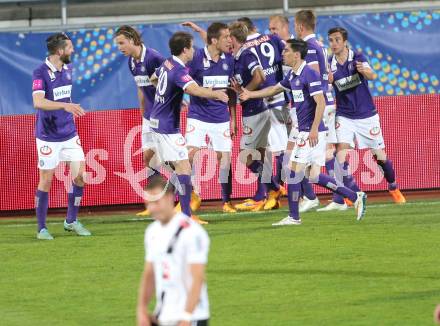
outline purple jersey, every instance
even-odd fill
[[[258,60],[258,57],[249,50],[242,47],[235,56],[234,76],[235,78],[241,86],[246,87],[251,81],[253,77],[253,74],[257,68],[262,68]],[[242,102],[242,114],[244,117],[253,116],[268,109],[264,103],[263,99],[251,99]],[[258,88],[261,89],[261,86]]]
[[[173,134],[180,133],[180,113],[182,100],[185,88],[190,84],[195,82],[189,74],[189,70],[179,58],[173,56],[164,61],[164,62],[156,72],[158,80],[153,107],[150,116],[150,126],[155,132],[163,134]]]
[[[328,75],[329,71],[327,50],[316,38],[315,34],[311,34],[303,38],[305,42],[306,40],[308,47],[308,52],[305,59],[308,65],[318,65],[321,77],[322,85],[327,106],[335,105],[333,95],[328,83]]]
[[[33,71],[33,85],[32,87],[33,93],[43,93],[46,99],[51,101],[69,103],[71,102],[72,78],[72,69],[70,65],[64,65],[60,72],[57,70],[47,58],[45,62]],[[55,110],[47,110],[37,109],[36,129],[35,136],[40,140],[52,142],[61,142],[75,137],[77,133],[73,115],[63,109]]]
[[[155,93],[155,87],[150,83],[150,78],[155,71],[165,60],[160,53],[155,50],[151,48],[147,48],[142,44],[142,52],[140,61],[135,60],[132,56],[128,61],[130,71],[134,77],[137,87],[140,88],[144,96],[144,110],[143,117],[149,120],[152,106],[153,106]]]
[[[371,117],[377,114],[377,111],[370,92],[367,79],[361,74],[357,72],[356,66],[356,62],[361,62],[366,67],[370,67],[366,58],[362,53],[355,53],[350,48],[347,61],[342,65],[338,63],[335,56],[330,58],[330,65],[334,81],[333,81],[336,97],[336,116],[343,116],[352,119],[363,119]]]
[[[195,50],[193,60],[188,65],[189,69],[189,73],[196,82],[204,87],[216,89],[228,89],[230,78],[233,78],[234,64],[234,57],[230,54],[222,54],[217,62],[213,61],[208,51],[207,47]],[[222,123],[230,120],[228,105],[221,101],[217,100],[191,96],[188,115],[187,117],[210,123]]]
[[[291,93],[293,107],[295,108],[298,121],[298,127],[299,131],[310,131],[312,125],[315,118],[316,107],[316,103],[313,96],[323,92],[321,79],[318,73],[303,62],[296,73],[291,70],[285,78],[279,83],[286,91]],[[321,120],[318,131],[323,131],[327,130],[322,121]]]

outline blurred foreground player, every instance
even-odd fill
[[[116,30],[115,35],[115,41],[120,52],[125,56],[129,56],[128,67],[135,80],[137,86],[137,90],[142,119],[142,141],[143,159],[145,166],[148,170],[148,176],[159,174],[160,165],[154,158],[154,149],[151,137],[150,120],[150,114],[154,102],[155,88],[150,79],[158,67],[163,63],[164,59],[161,54],[154,49],[146,47],[142,40],[141,35],[132,26],[123,25]],[[139,216],[146,216],[150,214],[146,208],[145,210],[137,214]]]
[[[326,140],[326,129],[322,120],[325,107],[325,102],[320,74],[307,65],[305,59],[308,47],[305,41],[292,39],[287,41],[283,54],[284,63],[292,67],[288,75],[278,84],[258,91],[250,91],[243,89],[240,95],[240,100],[246,100],[250,98],[262,98],[276,95],[285,91],[291,92],[293,101],[296,111],[298,123],[298,134],[296,144],[292,151],[290,161],[292,162],[290,176],[287,180],[288,190],[289,216],[274,224],[274,226],[295,225],[301,225],[301,220],[299,214],[299,195],[301,183],[305,176],[309,175],[310,181],[353,201],[357,210],[356,215],[358,220],[363,218],[365,211],[366,194],[362,192],[355,192],[345,187],[338,185],[334,179],[327,175],[320,173],[321,169],[325,162]]]
[[[223,91],[200,87],[189,74],[189,70],[185,65],[192,60],[194,55],[193,38],[191,34],[184,32],[175,32],[169,41],[169,45],[172,56],[166,60],[155,73],[153,78],[157,84],[155,98],[150,117],[150,126],[152,130],[152,139],[156,153],[162,162],[171,162],[174,166],[179,184],[179,200],[182,212],[200,223],[206,224],[208,222],[202,221],[192,214],[190,203],[192,190],[191,175],[191,168],[188,157],[188,153],[185,140],[180,131],[180,113],[182,100],[184,92],[194,96],[218,100],[227,103],[229,99],[226,93]]]
[[[336,122],[337,150],[337,160],[342,169],[341,173],[336,173],[341,179],[346,178],[350,175],[344,168],[344,163],[346,159],[346,153],[355,139],[359,149],[370,149],[374,159],[382,170],[385,178],[388,183],[388,190],[396,203],[402,204],[407,201],[398,188],[392,162],[387,157],[378,113],[368,86],[368,80],[374,79],[375,75],[366,58],[362,53],[355,52],[347,46],[348,33],[344,28],[336,27],[328,30],[328,38],[333,55],[329,60],[331,70],[330,81],[334,86],[336,98]]]
[[[205,274],[210,242],[206,231],[199,225],[181,213],[176,213],[174,209],[174,186],[161,176],[153,176],[146,187],[145,195],[148,202],[148,208],[155,221],[147,229],[145,233],[145,247],[146,253],[144,270],[140,283],[137,308],[137,326],[159,325],[188,326],[192,325],[203,326],[208,325],[209,313],[209,306]],[[153,315],[148,315],[148,305],[156,291],[156,307]]]
[[[63,226],[66,231],[73,231],[81,236],[91,236],[90,232],[77,220],[77,216],[83,192],[84,182],[83,176],[85,168],[85,159],[74,121],[74,117],[84,116],[85,112],[80,105],[71,102],[72,80],[71,56],[74,51],[72,42],[65,33],[57,33],[46,39],[49,54],[44,63],[33,71],[33,105],[37,109],[36,130],[36,143],[38,154],[39,182],[35,197],[38,226],[37,240],[49,240],[53,239],[46,226],[46,220],[48,208],[48,197],[56,167],[61,162],[68,162],[73,180],[71,188],[68,194],[68,205],[67,216]]]

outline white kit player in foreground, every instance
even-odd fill
[[[362,219],[365,212],[366,194],[362,192],[355,193],[351,190],[336,183],[335,179],[319,172],[325,161],[326,141],[326,129],[322,120],[325,107],[325,102],[320,75],[306,64],[304,60],[307,54],[307,43],[301,40],[288,40],[283,55],[284,63],[292,67],[291,71],[279,84],[257,91],[249,91],[243,88],[240,96],[240,100],[247,100],[251,98],[262,98],[276,95],[285,91],[291,92],[297,115],[299,133],[290,158],[292,162],[290,176],[287,180],[288,190],[289,215],[273,226],[286,225],[301,225],[298,205],[300,184],[306,174],[309,174],[310,181],[352,200],[357,211],[356,215],[358,220]]]
[[[207,262],[210,242],[206,231],[199,225],[181,213],[176,213],[174,209],[174,186],[161,176],[153,176],[146,188],[146,197],[148,201],[148,208],[155,221],[147,229],[145,235],[145,248],[146,252],[145,265],[140,284],[137,309],[137,326],[159,325],[188,326],[192,325],[207,326],[209,317],[209,306],[207,288],[205,280],[205,270]],[[149,315],[147,306],[156,292],[156,307],[153,315]]]
[[[85,112],[80,105],[71,102],[72,78],[71,56],[74,51],[72,42],[65,33],[58,33],[51,36],[46,40],[49,57],[33,73],[33,105],[37,109],[36,130],[36,142],[38,154],[39,182],[35,197],[38,226],[37,238],[41,240],[49,240],[53,239],[46,226],[46,220],[48,208],[48,197],[56,167],[61,162],[68,162],[73,180],[71,188],[68,194],[68,205],[67,216],[63,226],[66,231],[73,231],[82,236],[88,236],[92,234],[76,219],[83,194],[84,182],[83,175],[85,168],[85,159],[74,121],[74,117],[84,116]]]

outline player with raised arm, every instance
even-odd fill
[[[194,52],[192,35],[185,32],[175,32],[169,40],[169,46],[172,56],[169,58],[157,69],[153,78],[157,78],[157,84],[155,98],[152,110],[150,116],[150,126],[152,130],[152,138],[156,153],[162,162],[171,162],[175,169],[179,183],[179,200],[182,212],[200,223],[207,223],[192,215],[190,204],[192,190],[191,177],[191,166],[189,162],[187,149],[185,140],[180,131],[180,116],[181,104],[184,92],[194,96],[217,100],[227,103],[229,99],[226,93],[221,90],[213,90],[199,86],[189,74],[189,70],[185,65],[193,59]]]
[[[206,146],[206,136],[208,136],[211,145],[216,153],[220,168],[220,180],[222,193],[223,211],[227,213],[237,212],[231,204],[232,184],[231,154],[232,148],[232,141],[231,136],[236,133],[236,94],[229,89],[230,80],[233,76],[234,68],[234,59],[230,53],[231,42],[230,33],[227,25],[220,22],[214,22],[208,28],[206,33],[195,24],[191,22],[187,22],[182,25],[191,27],[195,31],[201,33],[202,38],[206,38],[207,45],[203,48],[196,49],[193,60],[188,63],[190,76],[199,84],[207,88],[229,90],[229,103],[192,96],[190,100],[187,123],[186,138],[190,161],[193,166],[194,156],[200,148]]]
[[[123,25],[116,30],[114,38],[120,52],[125,56],[129,57],[128,63],[128,67],[135,80],[137,87],[137,91],[142,120],[142,140],[143,160],[145,165],[148,169],[148,176],[152,176],[160,173],[158,163],[153,160],[154,152],[151,136],[150,123],[150,114],[154,101],[155,91],[155,87],[150,80],[155,71],[165,60],[161,54],[154,49],[146,46],[143,42],[141,36],[137,30],[132,27],[127,25]],[[139,216],[146,216],[150,214],[146,208],[145,210],[137,214]]]
[[[388,189],[395,202],[401,204],[407,201],[400,191],[396,182],[395,172],[391,160],[387,156],[378,113],[368,86],[368,81],[375,78],[375,74],[364,55],[349,48],[347,44],[348,32],[344,28],[336,27],[328,30],[328,38],[333,55],[329,60],[331,70],[330,81],[334,86],[336,97],[336,113],[337,159],[340,165],[346,161],[346,153],[355,139],[359,149],[370,149],[376,162],[382,170],[385,178],[388,183]],[[348,175],[347,171],[342,170],[341,178],[346,179]]]
[[[207,232],[198,224],[190,220],[183,213],[176,213],[174,206],[174,188],[172,184],[160,175],[152,177],[146,187],[146,197],[148,201],[148,207],[155,221],[149,225],[145,233],[145,259],[144,270],[140,282],[137,306],[137,326],[167,325],[180,326],[207,326],[210,315],[207,288],[205,274],[210,242]],[[156,307],[153,314],[149,315],[148,306],[155,293],[156,299]]]
[[[238,209],[245,210],[253,209],[254,210],[263,209],[267,210],[281,207],[279,197],[285,192],[284,188],[280,187],[282,164],[284,155],[287,145],[288,136],[286,123],[289,121],[289,111],[288,102],[283,93],[264,100],[269,110],[271,118],[270,129],[268,137],[268,145],[265,162],[267,173],[263,176],[267,180],[272,174],[272,155],[274,155],[277,163],[277,173],[272,182],[276,185],[276,189],[269,189],[266,202],[264,201],[267,189],[263,186],[268,180],[258,181],[257,192],[252,200],[247,200],[243,203],[236,206]],[[245,24],[248,29],[248,34],[244,47],[247,48],[257,56],[265,76],[265,80],[262,87],[273,86],[283,79],[282,52],[284,48],[284,42],[281,38],[274,34],[265,35],[258,33],[251,19],[243,17],[236,20]]]
[[[276,95],[285,91],[291,92],[298,119],[298,127],[299,131],[296,143],[291,155],[292,162],[290,176],[287,181],[288,187],[289,216],[274,224],[274,226],[287,225],[297,225],[301,224],[298,204],[300,188],[300,184],[305,175],[309,176],[310,181],[348,198],[354,202],[357,210],[357,220],[363,219],[365,211],[366,194],[362,192],[357,193],[345,187],[338,185],[335,179],[325,174],[320,173],[321,168],[324,164],[326,145],[326,128],[322,121],[325,106],[325,102],[320,75],[305,63],[307,52],[307,43],[301,40],[288,40],[283,55],[284,63],[292,67],[291,71],[279,84],[257,91],[250,91],[243,89],[240,95],[240,100],[248,100],[254,98],[263,98]]]
[[[47,38],[46,42],[49,55],[46,59],[33,73],[33,104],[37,112],[35,136],[38,155],[39,182],[35,197],[38,226],[37,238],[41,240],[50,240],[54,239],[46,227],[46,222],[48,207],[48,197],[56,167],[61,162],[68,162],[73,180],[71,188],[68,194],[68,205],[67,216],[63,226],[66,231],[73,231],[81,236],[88,236],[92,234],[76,219],[83,194],[84,182],[83,176],[85,168],[85,159],[74,121],[74,117],[82,117],[85,113],[84,109],[78,104],[72,103],[71,99],[72,85],[72,77],[71,56],[74,51],[73,43],[65,33],[56,33]]]

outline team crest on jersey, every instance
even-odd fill
[[[141,72],[145,72],[146,70],[145,66],[141,66]]]
[[[298,147],[304,147],[306,144],[306,140],[302,138],[298,139],[297,143]]]
[[[223,70],[226,71],[230,68],[229,67],[227,63],[223,63],[222,66]]]
[[[54,73],[53,74],[52,70],[49,69],[48,72],[51,82],[55,81],[56,77]]]
[[[243,128],[243,133],[244,135],[248,135],[252,134],[253,131],[252,128],[248,127],[250,126],[245,125]]]
[[[299,86],[300,85],[300,81],[298,78],[295,83],[296,86]]]
[[[71,74],[72,73],[68,72],[66,74],[66,79],[70,81],[72,78]]]
[[[371,136],[375,136],[379,135],[381,131],[380,127],[376,127],[378,126],[371,128],[370,130],[370,134]]]
[[[52,152],[52,150],[49,146],[45,145],[40,148],[40,153],[45,156],[49,156]]]

